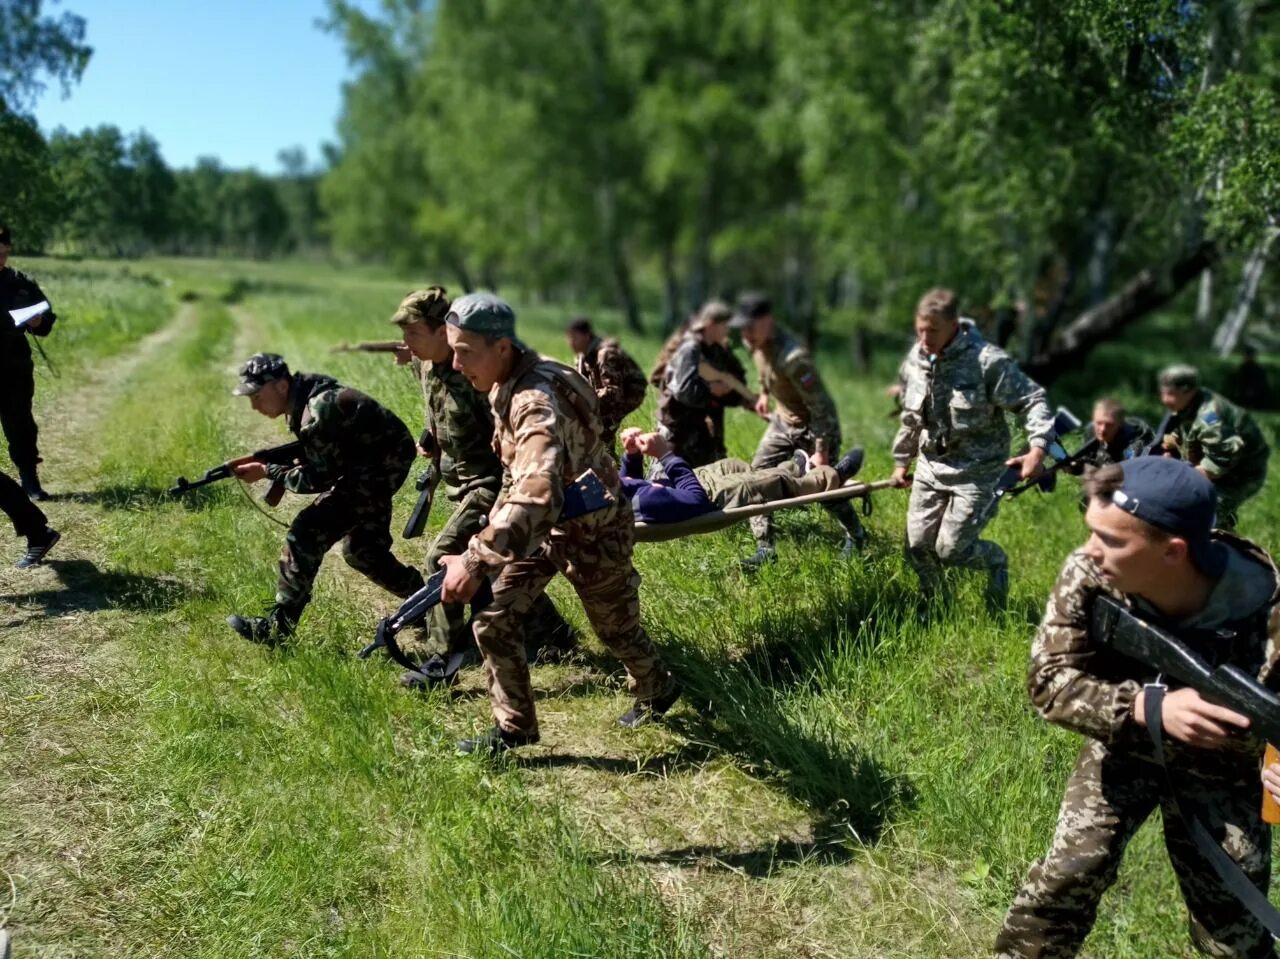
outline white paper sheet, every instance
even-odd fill
[[[42,301],[31,306],[9,311],[11,317],[15,326],[21,326],[27,323],[31,319],[51,310],[48,301]]]

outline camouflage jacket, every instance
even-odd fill
[[[493,415],[487,395],[476,390],[462,373],[453,369],[451,353],[450,359],[438,364],[415,362],[422,386],[426,408],[426,428],[439,451],[441,475],[452,500],[457,500],[472,490],[482,488],[498,489],[501,485],[502,465],[493,448]]]
[[[318,374],[297,373],[292,376],[288,427],[304,445],[305,460],[297,466],[274,464],[267,466],[268,477],[295,493],[320,493],[340,483],[381,489],[387,485],[384,480],[389,462],[410,463],[415,452],[413,440],[404,422],[367,395],[342,385],[330,377]]]
[[[742,399],[736,392],[720,397],[715,396],[699,371],[700,364],[705,362],[744,381],[746,376],[745,370],[728,348],[706,343],[697,333],[687,333],[667,363],[660,402],[663,406],[678,406],[702,416],[706,411],[741,403]]]
[[[7,266],[0,273],[0,345],[0,365],[10,363],[31,364],[31,350],[26,338],[27,333],[37,336],[48,336],[57,317],[52,312],[46,313],[38,330],[28,326],[16,327],[8,315],[8,311],[30,306],[47,299],[36,282],[26,274]]]
[[[502,490],[490,514],[488,526],[469,541],[464,560],[467,569],[475,575],[493,574],[512,561],[532,556],[558,523],[566,486],[588,469],[593,469],[609,494],[619,496],[618,463],[603,442],[596,394],[582,377],[565,365],[519,346],[514,367],[507,381],[494,386],[490,393],[495,425],[494,446],[505,468]]]
[[[818,446],[835,458],[839,455],[840,424],[834,402],[822,383],[810,353],[788,332],[778,327],[772,339],[752,353],[761,387],[774,401],[775,414],[784,425],[790,428],[807,430],[816,436]]]
[[[1208,389],[1202,388],[1183,411],[1170,420],[1169,433],[1176,437],[1182,457],[1203,469],[1216,484],[1230,486],[1234,480],[1249,480],[1265,472],[1269,448],[1257,423],[1248,412]]]
[[[1069,472],[1080,476],[1086,467],[1097,468],[1141,456],[1154,441],[1154,432],[1146,422],[1136,417],[1128,417],[1122,426],[1115,440],[1110,444],[1097,446],[1092,453],[1081,458],[1068,468]]]
[[[1028,681],[1031,703],[1047,720],[1108,743],[1145,741],[1146,733],[1132,716],[1134,700],[1144,683],[1154,679],[1156,671],[1116,653],[1089,634],[1092,599],[1103,592],[1123,602],[1143,618],[1158,623],[1159,617],[1137,598],[1120,593],[1105,583],[1098,566],[1081,548],[1070,554],[1051,592],[1043,618],[1032,645]],[[1215,541],[1231,550],[1228,568],[1216,586],[1205,611],[1187,623],[1159,625],[1194,647],[1211,662],[1231,661],[1272,688],[1276,688],[1280,673],[1274,668],[1280,652],[1280,576],[1266,551],[1229,533],[1215,532]],[[1257,747],[1242,738],[1241,749]],[[1171,749],[1178,750],[1181,744],[1170,743]]]
[[[895,465],[906,468],[918,456],[917,471],[942,483],[988,485],[995,483],[1009,454],[1010,436],[1004,413],[1010,411],[1023,417],[1031,446],[1045,449],[1053,437],[1053,417],[1043,389],[1026,376],[1003,350],[985,341],[971,324],[962,323],[958,334],[938,355],[926,356],[916,343],[904,359],[899,376],[903,385],[901,423],[892,448]]]
[[[576,371],[588,382],[598,397],[599,414],[606,432],[606,442],[611,446],[613,437],[624,418],[642,404],[647,387],[645,374],[632,357],[625,352],[616,339],[593,337],[586,351],[576,357]]]

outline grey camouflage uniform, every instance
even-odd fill
[[[526,654],[521,638],[521,622],[557,571],[572,584],[599,639],[625,666],[635,699],[646,703],[667,696],[676,684],[640,623],[639,576],[632,563],[634,528],[630,501],[620,493],[617,461],[603,442],[595,392],[574,370],[516,344],[516,359],[510,377],[489,392],[495,420],[494,445],[506,469],[502,491],[485,528],[472,538],[464,554],[465,568],[475,576],[493,576],[493,600],[473,621],[474,635],[482,653],[496,723],[503,731],[519,734],[538,731]],[[613,499],[611,506],[576,519],[560,522],[565,487],[587,470],[593,470]]]
[[[426,557],[427,576],[439,570],[442,557],[462,553],[472,536],[484,528],[502,482],[503,467],[493,447],[493,418],[488,396],[477,391],[463,375],[452,368],[452,352],[447,360],[437,364],[415,361],[426,404],[427,431],[438,450],[442,484],[455,509],[434,539]],[[441,604],[432,609],[429,619],[429,652],[447,654],[467,650],[473,642],[465,604]],[[535,655],[544,645],[566,645],[572,640],[572,631],[547,595],[539,596],[524,626],[528,654]]]
[[[1090,635],[1089,613],[1093,597],[1104,592],[1133,606],[1135,601],[1106,586],[1095,563],[1080,549],[1069,557],[1055,585],[1032,648],[1028,688],[1034,706],[1046,719],[1087,736],[1063,797],[1058,825],[1047,856],[1035,863],[1009,911],[995,945],[1001,959],[1065,959],[1076,955],[1093,925],[1099,900],[1114,880],[1128,840],[1158,806],[1162,812],[1166,846],[1190,914],[1189,931],[1196,948],[1212,956],[1273,957],[1269,935],[1222,886],[1194,846],[1176,810],[1146,732],[1132,716],[1133,703],[1144,682],[1154,679],[1154,672],[1108,650]],[[1244,735],[1221,750],[1198,749],[1166,738],[1166,762],[1181,799],[1253,881],[1265,892],[1270,877],[1270,835],[1260,816],[1259,760],[1263,745]],[[1280,676],[1274,669],[1280,638],[1280,600],[1275,567],[1262,549],[1228,534],[1215,533],[1217,540],[1231,548],[1231,560],[1203,612],[1176,631],[1216,662],[1229,660],[1274,689]]]
[[[1023,417],[1031,446],[1045,449],[1053,436],[1053,418],[1042,388],[1029,379],[1005,352],[982,338],[970,321],[962,321],[956,336],[935,358],[924,355],[918,343],[910,349],[899,372],[903,384],[901,425],[893,443],[894,465],[906,468],[916,461],[908,509],[906,539],[907,557],[927,591],[936,584],[940,565],[995,570],[1006,566],[1006,554],[997,544],[979,538],[990,517],[989,504],[1009,453],[1010,436],[1004,413],[1010,411]]]
[[[752,468],[763,469],[781,465],[799,449],[811,454],[821,449],[833,464],[840,457],[841,431],[835,404],[822,382],[809,352],[787,331],[777,327],[772,338],[752,354],[762,389],[773,401],[774,411],[751,462]],[[823,507],[839,521],[849,535],[859,541],[864,535],[860,521],[850,502],[823,503]],[[774,539],[772,518],[768,515],[751,517],[750,526],[758,546],[771,549]]]

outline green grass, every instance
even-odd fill
[[[452,756],[452,740],[488,723],[483,685],[472,676],[455,695],[405,696],[386,663],[352,658],[392,601],[330,556],[293,651],[249,649],[221,624],[227,611],[256,608],[270,597],[281,533],[228,485],[178,503],[163,494],[176,474],[194,475],[238,451],[285,439],[285,432],[228,395],[236,363],[254,350],[278,350],[298,369],[325,370],[389,403],[416,431],[422,399],[410,373],[383,356],[329,353],[333,343],[388,337],[390,311],[416,280],[310,266],[155,260],[129,266],[41,261],[31,265],[66,318],[49,342],[73,374],[39,384],[49,487],[81,493],[49,508],[68,533],[60,566],[1,580],[10,624],[0,648],[0,780],[0,864],[14,879],[17,899],[8,914],[24,956],[983,956],[1026,866],[1046,848],[1078,739],[1035,718],[1023,682],[1033,625],[1064,557],[1083,537],[1073,485],[1008,505],[990,530],[1016,560],[1009,612],[994,618],[983,609],[979,581],[958,575],[956,599],[922,627],[915,618],[915,581],[899,555],[906,496],[878,494],[867,557],[842,563],[834,523],[816,509],[780,518],[780,562],[746,582],[734,570],[751,545],[746,527],[672,544],[639,545],[644,623],[680,672],[689,694],[665,726],[625,733],[612,722],[628,705],[615,664],[592,644],[576,663],[536,670],[545,745],[493,766]],[[1180,904],[1154,822],[1139,835],[1085,953],[1097,957],[1189,956]],[[821,360],[849,437],[868,446],[867,476],[887,475],[892,424],[881,390],[897,359],[886,353],[875,376],[854,373],[835,343]],[[1141,383],[1169,356],[1130,346],[1104,350],[1098,370],[1124,370],[1121,393],[1152,413]],[[520,308],[522,334],[539,349],[563,355],[561,326],[570,309]],[[1271,547],[1280,501],[1271,487],[1244,511],[1242,529]],[[749,456],[763,424],[744,413],[730,413],[730,452]],[[1071,378],[1053,396],[1083,412],[1098,381]],[[552,594],[580,627],[584,617],[562,582]],[[659,345],[655,336],[624,338],[644,363]],[[176,314],[177,323],[140,351],[136,344]],[[424,545],[397,543],[399,555],[420,562]],[[411,507],[408,489],[398,498],[397,523]],[[652,421],[652,398],[632,421]]]

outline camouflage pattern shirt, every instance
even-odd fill
[[[1138,598],[1122,594],[1106,584],[1096,563],[1080,548],[1069,556],[1050,595],[1043,619],[1033,641],[1027,685],[1033,706],[1047,720],[1108,744],[1145,741],[1147,734],[1133,716],[1133,702],[1145,682],[1153,680],[1157,671],[1117,654],[1090,635],[1090,614],[1093,597],[1104,593],[1126,604],[1144,619],[1159,622],[1159,617]],[[1274,669],[1280,652],[1280,575],[1267,553],[1248,541],[1220,531],[1214,533],[1215,541],[1230,550],[1227,569],[1215,587],[1206,608],[1186,622],[1160,625],[1197,649],[1212,663],[1232,662],[1275,690],[1280,673]],[[1236,753],[1249,750],[1258,756],[1261,746],[1241,737]],[[1169,741],[1170,751],[1186,753],[1190,747]],[[1190,752],[1212,762],[1213,753],[1194,749]]]
[[[625,417],[640,406],[644,399],[647,383],[643,370],[622,348],[616,339],[593,337],[587,349],[576,357],[576,370],[590,385],[598,397],[600,415],[605,431],[606,445],[612,445],[614,435]]]
[[[56,319],[52,312],[46,313],[39,328],[16,327],[6,312],[33,305],[48,299],[33,279],[26,274],[7,266],[0,273],[0,311],[5,311],[0,316],[0,367],[10,364],[31,365],[31,351],[25,335],[48,336]]]
[[[810,353],[789,332],[778,328],[771,340],[752,352],[761,387],[774,400],[775,414],[786,427],[812,432],[817,440],[816,448],[823,450],[834,458],[839,456],[838,446],[840,431],[838,416],[833,400],[822,383]]]
[[[498,489],[501,483],[502,465],[493,447],[493,416],[488,396],[476,390],[461,372],[453,369],[451,357],[442,363],[425,363],[415,360],[426,404],[427,431],[432,437],[440,454],[441,477],[449,491],[449,498],[456,501],[472,490],[482,488]]]
[[[390,411],[365,394],[340,384],[330,377],[318,374],[296,373],[291,379],[288,427],[304,445],[304,462],[293,467],[273,463],[266,468],[269,478],[295,493],[318,493],[332,488],[340,482],[345,486],[381,488],[387,484],[381,481],[388,459],[400,462],[413,459],[413,439],[404,423]]]
[[[512,561],[533,555],[559,522],[566,487],[585,471],[593,469],[608,493],[616,498],[620,493],[617,461],[602,441],[603,428],[599,417],[597,396],[588,383],[571,368],[518,345],[515,363],[510,377],[489,391],[495,422],[494,446],[505,469],[503,486],[485,529],[470,539],[464,558],[465,567],[474,575],[491,575]]]
[[[1014,412],[1023,418],[1031,447],[1046,449],[1054,434],[1053,419],[1043,388],[1026,376],[1003,350],[985,341],[972,324],[962,323],[956,337],[937,355],[925,355],[917,342],[907,354],[899,373],[903,386],[901,424],[892,447],[895,465],[907,468],[918,456],[917,469],[927,477],[943,484],[989,486],[996,482],[1009,455],[1010,435],[1004,412]]]
[[[1265,472],[1269,448],[1255,420],[1247,411],[1210,390],[1202,388],[1183,411],[1171,418],[1168,429],[1177,440],[1182,457],[1203,470],[1215,484],[1230,485],[1236,480],[1247,481]]]

